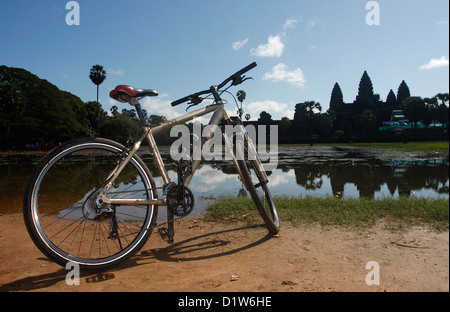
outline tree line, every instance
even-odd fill
[[[386,140],[404,139],[404,136],[398,139],[398,133],[382,133],[379,129],[382,125],[384,121],[389,121],[391,109],[387,119],[378,118],[373,109],[365,109],[358,113],[349,113],[344,117],[339,116],[339,112],[337,112],[332,109],[322,112],[322,107],[320,103],[313,101],[307,101],[295,105],[295,113],[293,119],[284,116],[281,120],[273,120],[271,115],[265,111],[262,112],[257,122],[244,122],[244,123],[256,125],[278,125],[279,136],[282,143],[306,143],[314,141],[346,141],[356,139],[361,140],[388,139]],[[426,134],[415,131],[419,122],[428,127],[434,122],[441,123],[444,127],[437,130],[433,129],[434,132],[439,132],[439,137],[435,137],[436,140],[444,138],[448,139],[447,131],[449,118],[448,93],[444,93],[430,98],[423,98],[415,96],[410,96],[404,99],[399,106],[402,111],[405,118],[411,123],[412,127],[408,134],[411,140],[424,138]],[[423,132],[427,130],[420,130]]]
[[[134,110],[123,109],[120,113],[116,106],[112,108],[110,114],[103,110],[102,105],[97,101],[84,102],[77,96],[65,91],[60,90],[48,81],[40,78],[24,69],[0,66],[0,150],[16,149],[20,150],[29,149],[49,149],[71,139],[89,136],[99,136],[109,138],[120,142],[124,144],[140,130],[140,124]],[[90,77],[94,84],[98,87],[104,79],[95,75],[105,75],[102,67],[92,66]],[[166,120],[164,116],[150,115],[146,118],[150,124],[160,123]],[[165,144],[169,142],[169,133],[161,133],[155,138],[159,144]]]
[[[91,69],[89,77],[97,87],[97,101],[84,102],[77,96],[59,89],[49,82],[23,69],[0,66],[0,149],[48,149],[71,139],[88,136],[98,136],[108,138],[126,144],[129,140],[137,135],[141,127],[135,109],[124,109],[120,112],[117,106],[113,106],[109,112],[104,111],[98,100],[99,87],[106,78],[106,73],[101,65],[94,65]],[[284,116],[281,120],[272,120],[270,113],[262,111],[257,122],[248,122],[257,125],[278,125],[279,135],[283,142],[296,143],[311,141],[318,137],[332,140],[351,136],[370,137],[379,135],[378,126],[390,116],[381,114],[387,112],[392,112],[392,108],[401,108],[406,118],[415,126],[419,121],[427,125],[433,121],[448,122],[449,112],[447,104],[449,100],[448,92],[429,98],[412,97],[403,81],[396,98],[391,89],[386,102],[382,102],[374,96],[369,76],[365,73],[361,79],[360,88],[356,101],[352,104],[343,103],[342,93],[337,83],[332,93],[329,110],[323,113],[321,104],[314,101],[307,101],[296,105],[293,119]],[[150,115],[144,109],[144,115],[149,125],[156,125],[167,121],[166,116]],[[170,145],[174,138],[170,138],[169,131],[156,135],[157,144]],[[241,90],[236,95],[240,103],[238,114],[243,117],[242,105],[246,96],[245,91]],[[249,119],[250,115],[245,115],[245,120]]]

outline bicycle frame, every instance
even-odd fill
[[[212,104],[159,125],[152,128],[146,125],[144,127],[144,132],[140,138],[136,141],[124,160],[115,168],[108,179],[108,182],[98,197],[98,204],[104,203],[114,205],[150,205],[167,206],[167,199],[115,199],[107,197],[107,193],[117,177],[136,153],[140,147],[144,139],[146,139],[156,165],[161,176],[165,187],[171,182],[160,153],[156,143],[154,139],[154,135],[171,128],[177,125],[182,124],[207,114],[213,113],[209,125],[218,126],[222,120],[228,120],[229,117],[223,103],[219,104]],[[225,141],[225,145],[242,180],[242,174],[233,151],[232,145],[225,132],[222,135]],[[185,179],[184,184],[187,188],[200,164],[204,151],[199,159],[193,160],[191,174]],[[135,104],[139,116],[142,112],[139,103]],[[213,133],[210,136],[205,142],[207,142],[212,139]],[[243,131],[246,135],[246,130],[242,126]],[[245,139],[249,140],[248,136],[244,135]]]

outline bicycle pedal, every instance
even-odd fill
[[[159,227],[158,232],[163,240],[170,244],[173,244],[174,242],[174,237],[171,235],[170,234],[168,229],[166,228],[160,228]]]

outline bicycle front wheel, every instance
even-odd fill
[[[85,269],[102,269],[116,265],[134,255],[146,242],[156,221],[157,207],[153,205],[148,206],[126,206],[98,204],[95,199],[109,180],[111,173],[127,151],[121,144],[105,139],[79,139],[65,144],[49,153],[34,170],[26,187],[23,208],[24,218],[29,234],[38,248],[46,255],[60,264],[65,265],[70,261],[78,264]],[[107,195],[111,198],[134,198],[157,199],[154,180],[142,160],[135,155],[114,182]]]

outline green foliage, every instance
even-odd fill
[[[402,109],[405,116],[407,118],[412,122],[415,124],[420,121],[426,116],[427,112],[427,111],[424,100],[422,98],[418,97],[408,97],[402,101]]]
[[[40,143],[53,145],[71,138],[89,135],[90,127],[85,118],[86,114],[83,102],[77,97],[67,92],[62,91],[52,84],[34,75],[23,69],[0,66],[0,148],[5,149],[13,148],[22,149],[28,144]]]
[[[238,101],[242,103],[246,98],[246,92],[243,90],[239,90],[236,95],[238,99]]]
[[[100,85],[106,78],[106,72],[101,65],[95,65],[91,68],[89,77],[96,86]]]
[[[125,109],[120,113],[117,106],[112,107],[110,117],[103,109],[101,104],[95,101],[84,102],[76,96],[68,92],[59,90],[56,86],[42,79],[23,69],[0,66],[0,149],[24,149],[29,145],[35,145],[39,148],[48,148],[71,139],[89,136],[101,136],[125,144],[131,137],[137,140],[141,126],[134,109]],[[95,84],[100,84],[105,78],[104,69],[94,66],[90,77]],[[157,144],[171,144],[171,140],[168,130],[155,136]],[[164,116],[152,115],[147,119],[150,124],[154,125],[168,121]]]
[[[317,102],[313,101],[308,101],[306,102],[297,104],[295,107],[295,111],[294,118],[292,122],[292,132],[297,134],[298,137],[302,136],[311,138],[314,135],[330,135],[332,130],[335,119],[334,111],[330,110],[325,113],[321,113],[322,109],[321,104]]]
[[[442,105],[439,105],[436,111],[437,118],[436,118],[439,122],[444,123],[448,121],[449,119],[449,107],[444,104],[440,104]]]
[[[103,82],[106,78],[106,72],[103,67],[104,66],[99,65],[95,65],[91,68],[89,77],[94,84],[96,85],[97,89],[97,103],[99,103],[99,85],[103,83]]]
[[[268,113],[266,111],[262,111],[260,114],[260,119],[259,117],[258,121],[263,124],[266,123],[270,123],[272,120],[272,116]]]
[[[136,135],[139,130],[139,125],[138,121],[130,118],[125,114],[120,114],[113,117],[107,118],[102,124],[100,128],[100,136],[116,141],[125,145],[130,137],[137,139]]]

